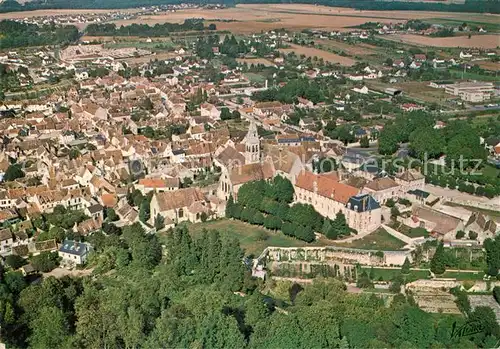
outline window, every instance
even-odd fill
[[[183,210],[181,207],[178,211],[178,218],[183,218]]]

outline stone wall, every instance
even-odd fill
[[[284,264],[294,264],[301,263],[309,268],[313,264],[322,265],[337,266],[341,267],[346,266],[354,266],[358,264],[365,266],[401,266],[407,258],[411,260],[411,256],[410,251],[383,251],[383,256],[379,256],[379,251],[355,249],[331,246],[326,247],[267,247],[264,251],[254,262],[254,268],[261,266],[269,270],[276,266],[282,269]]]

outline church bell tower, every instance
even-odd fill
[[[256,124],[251,121],[248,132],[245,138],[245,163],[248,164],[252,163],[256,163],[260,161],[260,142],[259,138]]]

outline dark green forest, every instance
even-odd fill
[[[130,8],[146,6],[162,5],[186,3],[209,4],[223,3],[228,6],[233,6],[239,3],[297,3],[314,4],[338,7],[350,7],[362,10],[398,10],[421,11],[473,12],[480,13],[486,12],[495,13],[500,13],[500,4],[499,0],[466,0],[464,4],[421,3],[415,2],[389,1],[367,0],[307,0],[293,1],[271,0],[228,0],[213,0],[193,1],[187,0],[183,1],[177,0],[75,0],[71,1],[59,0],[37,0],[25,3],[23,6],[14,0],[6,0],[0,6],[0,12],[20,11],[42,9],[79,9],[86,8],[107,9]]]
[[[18,271],[2,270],[0,285],[0,300],[1,340],[11,348],[242,348],[431,348],[450,348],[497,347],[500,329],[490,308],[478,307],[473,311],[463,303],[464,315],[429,314],[419,309],[411,296],[395,295],[390,305],[376,295],[348,293],[341,279],[318,280],[302,287],[295,284],[253,279],[237,241],[216,231],[205,232],[193,239],[185,228],[170,230],[165,236],[145,235],[140,225],[134,224],[109,235],[95,234],[89,237],[97,252],[93,262],[96,266],[92,275],[84,278],[46,278],[41,282],[29,284]]]
[[[39,25],[21,23],[9,20],[0,21],[0,49],[31,46],[37,46],[61,44],[65,44],[70,43],[78,39],[79,35],[78,29],[74,26],[66,25],[68,26],[49,25],[37,26]]]

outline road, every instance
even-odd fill
[[[450,189],[432,185],[426,183],[424,190],[437,197],[441,197],[468,201],[474,201],[484,203],[486,203],[491,200],[489,198],[476,196],[455,190]]]
[[[78,270],[76,269],[70,270],[63,268],[58,267],[53,270],[52,271],[47,273],[43,273],[44,278],[51,276],[58,278],[65,277],[63,276],[81,277],[90,275],[92,273],[93,269]]]

